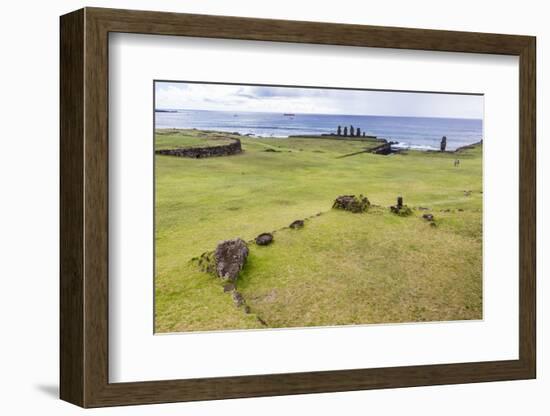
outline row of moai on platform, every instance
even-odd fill
[[[353,125],[350,125],[349,134],[350,137],[358,137],[362,136],[364,137],[366,136],[365,132],[360,133],[362,132],[361,131],[360,127],[354,128]],[[345,125],[343,129],[340,125],[339,125],[337,129],[337,136],[341,136],[348,137],[348,129]],[[446,150],[447,140],[446,136],[443,136],[440,143],[440,149],[442,153]]]
[[[366,133],[365,132],[361,133],[361,131],[360,127],[354,128],[354,126],[350,124],[349,135],[348,132],[348,127],[344,125],[343,130],[340,124],[337,129],[337,136],[352,137],[358,137],[362,136],[365,137]]]

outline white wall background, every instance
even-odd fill
[[[84,6],[96,6],[287,19],[536,35],[538,39],[538,206],[539,376],[535,381],[509,382],[251,399],[91,410],[87,414],[118,415],[253,415],[308,414],[325,415],[342,414],[475,415],[482,414],[513,415],[517,414],[546,415],[550,408],[550,360],[546,359],[549,331],[543,331],[547,310],[543,302],[550,302],[549,286],[543,280],[549,264],[543,257],[543,248],[550,237],[550,228],[542,213],[549,208],[548,191],[542,192],[549,170],[541,165],[550,162],[550,147],[544,140],[545,102],[550,101],[550,92],[546,75],[550,69],[546,62],[550,54],[550,30],[545,2],[533,0],[513,1],[417,1],[399,0],[374,2],[345,0],[330,2],[290,0],[233,0],[222,2],[214,0],[160,0],[80,1],[58,0],[32,2],[20,0],[3,4],[0,22],[2,59],[0,66],[0,113],[1,117],[0,182],[2,197],[0,204],[0,315],[2,331],[0,346],[0,409],[2,414],[40,414],[73,415],[84,411],[58,400],[58,163],[58,59],[58,16]]]

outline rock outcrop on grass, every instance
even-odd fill
[[[393,206],[390,206],[390,211],[395,214],[401,216],[408,216],[412,214],[412,209],[408,207],[409,206],[403,204],[403,198],[398,196],[397,200],[397,204]]]
[[[333,204],[332,208],[337,209],[341,209],[355,213],[359,213],[367,211],[371,204],[367,197],[360,195],[357,197],[354,195],[341,195],[336,198]]]
[[[426,213],[422,215],[422,218],[430,224],[430,226],[435,227],[437,226],[434,215],[430,213]]]
[[[226,240],[218,244],[218,245],[214,253],[214,257],[217,276],[224,280],[231,282],[235,282],[237,279],[246,262],[249,252],[246,242],[239,238],[231,240]]]
[[[255,243],[258,245],[265,246],[271,244],[273,241],[273,234],[269,233],[262,233],[255,238]]]
[[[225,240],[218,244],[215,251],[205,252],[200,257],[191,259],[194,261],[198,259],[198,264],[201,270],[218,277],[224,281],[223,288],[223,292],[230,295],[235,306],[242,309],[246,314],[252,313],[251,307],[246,302],[245,298],[237,289],[237,280],[247,260],[249,250],[246,242],[239,238],[229,240]],[[268,326],[259,316],[257,320],[265,326]],[[269,235],[273,238],[272,234],[266,233],[259,236]]]
[[[304,220],[296,220],[290,224],[289,227],[292,229],[296,229],[303,228],[305,223],[304,224]]]

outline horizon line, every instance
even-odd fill
[[[218,112],[223,112],[236,114],[237,113],[252,113],[275,114],[292,114],[296,115],[300,114],[311,115],[320,115],[343,116],[355,116],[378,117],[382,117],[397,118],[401,117],[406,118],[424,118],[447,119],[470,120],[484,120],[484,118],[467,117],[435,116],[422,116],[400,115],[387,115],[365,114],[328,113],[320,113],[298,112],[278,112],[280,111],[273,112],[263,111],[241,110],[237,111],[223,110],[197,109],[181,108],[154,108],[155,114],[158,110],[165,111],[195,111]]]

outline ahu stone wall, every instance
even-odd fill
[[[242,152],[241,143],[239,139],[233,139],[234,141],[228,144],[216,146],[189,148],[180,148],[156,150],[155,153],[161,155],[166,155],[182,157],[197,158],[201,158],[225,156],[237,154]]]

